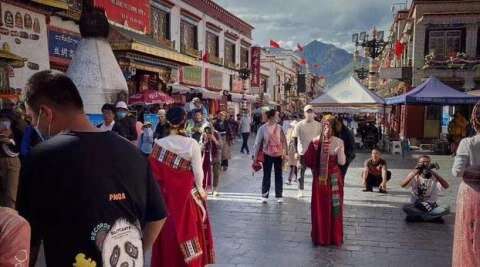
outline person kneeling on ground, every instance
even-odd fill
[[[449,213],[449,208],[440,207],[437,205],[438,193],[443,189],[447,189],[449,186],[448,182],[437,173],[432,170],[434,168],[438,169],[438,165],[431,164],[431,158],[425,155],[420,157],[416,166],[415,169],[410,172],[401,185],[404,188],[411,185],[411,203],[404,206],[403,209],[407,216],[406,220],[410,222],[422,221],[437,222],[443,223],[442,215],[443,216]]]
[[[381,152],[377,149],[373,149],[371,153],[371,158],[365,161],[364,165],[364,169],[362,173],[363,183],[365,187],[364,192],[372,192],[374,187],[379,187],[379,193],[387,193],[387,188],[386,184],[391,178],[391,172],[387,170],[387,165],[385,160],[381,156]]]

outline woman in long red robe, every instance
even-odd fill
[[[203,175],[200,146],[195,140],[181,135],[179,129],[183,129],[186,113],[182,108],[173,108],[167,112],[167,118],[171,125],[171,132],[169,136],[155,141],[155,145],[150,157],[150,161],[154,176],[158,182],[163,193],[168,213],[168,217],[164,227],[156,241],[152,250],[152,267],[201,267],[214,262],[213,240],[205,200],[207,195],[202,186],[203,180]]]
[[[454,235],[452,263],[452,267],[467,267],[480,266],[480,101],[474,107],[471,118],[473,127],[477,134],[469,138],[465,138],[461,141],[457,150],[456,155],[452,169],[452,172],[455,177],[462,177],[463,180],[459,187],[456,204],[455,228]]]
[[[344,165],[346,161],[344,150],[344,145],[342,140],[332,135],[333,116],[326,116],[322,122],[323,127],[322,135],[314,139],[310,144],[304,156],[307,167],[311,168],[313,175],[311,206],[311,216],[312,224],[311,237],[314,245],[326,246],[331,245],[341,246],[343,242],[343,196],[344,178],[340,170],[339,165]]]

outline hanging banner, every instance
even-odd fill
[[[68,64],[73,57],[78,44],[81,38],[80,34],[64,30],[54,27],[49,26],[48,31],[48,40],[49,54],[52,61],[57,61],[60,63]]]
[[[206,87],[209,89],[218,90],[222,90],[223,88],[223,73],[219,71],[217,71],[210,69],[206,69]]]
[[[44,14],[38,13],[34,11],[11,4],[0,2],[1,15],[0,34],[0,45],[8,44],[10,52],[26,59],[24,67],[11,69],[9,76],[10,87],[19,91],[24,88],[28,79],[35,73],[42,70],[50,69],[48,47],[46,18]]]
[[[197,66],[185,66],[180,69],[181,73],[180,74],[180,82],[183,84],[195,86],[202,86],[202,71],[201,67]]]
[[[260,64],[261,48],[259,47],[252,47],[251,50],[251,87],[260,87]]]
[[[94,2],[96,6],[104,8],[107,16],[109,20],[118,24],[143,32],[149,32],[150,24],[150,1],[146,0],[95,0]]]

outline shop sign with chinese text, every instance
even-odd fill
[[[68,64],[68,62],[72,59],[79,42],[81,38],[79,34],[77,33],[67,31],[57,28],[53,27],[49,27],[48,36],[49,55],[52,59],[62,61]]]
[[[150,24],[150,1],[146,0],[95,0],[95,5],[104,8],[107,16],[109,20],[116,23],[133,29],[138,31],[145,32],[149,32]]]
[[[259,47],[252,47],[251,50],[251,87],[260,87],[260,68],[261,68],[260,64],[261,48]]]
[[[222,90],[223,88],[223,74],[222,72],[210,69],[206,69],[206,82],[207,80],[206,87],[209,89],[218,90]]]
[[[201,67],[195,66],[186,66],[181,68],[181,83],[189,85],[198,86],[202,86],[202,71]]]

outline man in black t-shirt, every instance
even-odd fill
[[[43,240],[47,266],[81,266],[82,262],[95,262],[97,266],[138,266],[143,266],[143,253],[151,247],[162,227],[166,216],[164,204],[158,185],[154,180],[148,163],[138,149],[125,139],[111,132],[101,132],[91,124],[83,111],[83,103],[73,82],[63,74],[54,74],[49,71],[43,71],[31,76],[26,91],[26,98],[28,109],[36,126],[46,141],[36,146],[28,157],[22,170],[18,206],[20,213],[31,223],[32,233],[32,262],[35,262],[40,241]]]
[[[386,184],[391,178],[391,172],[387,170],[387,164],[385,160],[381,156],[381,152],[377,149],[373,149],[371,153],[371,158],[365,161],[364,165],[364,169],[362,173],[362,176],[365,188],[363,191],[366,192],[372,192],[374,187],[379,187],[379,193],[387,193],[387,189]]]

